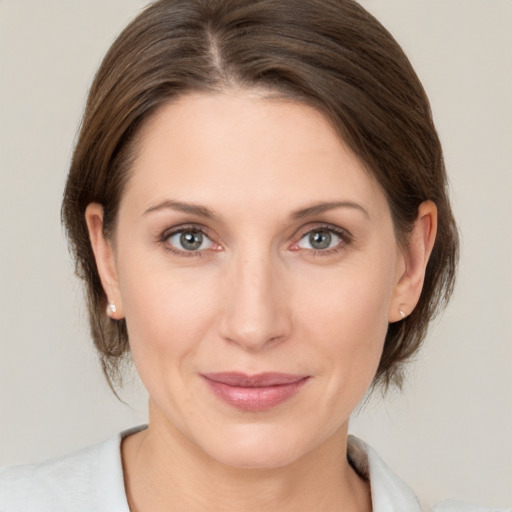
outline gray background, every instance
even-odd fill
[[[512,2],[508,0],[368,0],[361,2],[387,26],[408,53],[430,95],[451,178],[453,202],[463,236],[462,259],[457,292],[448,310],[435,325],[417,361],[411,366],[403,394],[393,393],[383,400],[376,396],[354,417],[351,430],[372,444],[399,475],[412,485],[426,505],[448,496],[490,506],[512,506],[512,232],[512,177],[510,152],[512,136]],[[103,440],[114,432],[146,420],[145,394],[134,377],[122,395],[128,406],[117,401],[105,385],[88,336],[80,286],[74,278],[59,220],[60,201],[70,154],[87,89],[102,56],[117,33],[146,2],[133,0],[71,1],[0,0],[0,4],[0,410],[0,464],[32,462]]]

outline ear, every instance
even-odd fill
[[[434,245],[437,231],[437,207],[433,201],[425,201],[419,206],[417,219],[409,236],[408,244],[402,251],[402,261],[401,270],[395,286],[388,314],[389,323],[401,320],[410,314],[418,303],[423,286],[427,264]]]
[[[92,203],[87,206],[85,213],[85,218],[94,255],[101,282],[109,304],[115,305],[115,308],[108,309],[107,314],[114,319],[120,319],[124,317],[123,312],[116,267],[115,255],[111,241],[105,238],[103,231],[103,217],[104,213],[103,206],[97,203]]]

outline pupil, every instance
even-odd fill
[[[187,250],[196,250],[201,246],[203,237],[201,233],[197,232],[186,232],[180,235],[180,242],[183,248]]]
[[[318,249],[325,249],[329,247],[331,243],[332,237],[330,233],[325,231],[320,232],[316,232],[311,234],[309,238],[310,238],[310,243],[313,248]]]

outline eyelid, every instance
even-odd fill
[[[212,251],[216,252],[222,250],[222,246],[211,233],[211,229],[204,225],[193,223],[188,223],[182,225],[174,226],[163,231],[158,240],[160,243],[165,244],[165,249],[172,253],[182,256],[206,256],[206,253]],[[293,251],[305,251],[310,254],[328,255],[339,251],[349,244],[353,241],[353,236],[347,229],[334,225],[326,223],[311,223],[296,231],[292,238],[295,240],[289,248]],[[168,241],[170,237],[187,230],[192,231],[197,231],[210,240],[215,247],[193,251],[181,250],[169,244]],[[336,246],[326,249],[306,249],[298,247],[298,244],[304,237],[313,232],[322,230],[329,232],[339,237],[341,241]]]
[[[313,225],[309,225],[300,229],[294,236],[294,241],[290,249],[294,251],[303,250],[310,253],[327,255],[340,250],[348,244],[349,244],[353,241],[353,237],[351,233],[345,229],[331,224],[321,223]],[[297,247],[300,241],[306,236],[316,231],[326,231],[335,235],[341,239],[341,242],[332,248],[324,249],[305,249]]]
[[[188,257],[200,257],[205,255],[209,251],[219,251],[221,248],[220,244],[214,240],[210,229],[203,225],[191,223],[171,227],[165,230],[164,230],[160,236],[158,241],[164,245],[166,250],[176,255]],[[185,231],[194,231],[200,233],[212,243],[214,247],[193,251],[188,251],[184,249],[180,249],[168,243],[169,238]]]
[[[168,239],[171,236],[184,231],[196,231],[201,233],[209,238],[210,238],[209,232],[210,230],[205,226],[198,224],[190,223],[186,223],[188,224],[179,225],[168,228],[163,231],[160,237],[163,241]]]
[[[353,237],[351,233],[346,229],[339,226],[327,223],[317,222],[319,223],[311,223],[297,230],[293,238],[300,239],[311,232],[323,230],[339,235],[342,238],[347,241],[351,241]]]

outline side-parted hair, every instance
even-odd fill
[[[426,335],[428,324],[447,302],[453,290],[458,256],[458,235],[447,192],[447,181],[441,145],[433,123],[429,102],[419,79],[397,42],[377,20],[353,0],[161,0],[150,5],[120,34],[107,53],[92,83],[70,168],[62,206],[62,216],[79,277],[85,281],[92,337],[99,352],[104,372],[111,386],[120,382],[122,362],[129,358],[129,334],[124,320],[113,321],[105,313],[107,298],[101,284],[85,223],[85,208],[94,201],[104,206],[104,236],[111,237],[115,230],[119,205],[137,149],[137,140],[142,125],[164,104],[190,92],[220,92],[232,88],[263,89],[312,106],[324,115],[381,186],[388,200],[398,240],[405,245],[423,200],[432,200],[438,208],[438,230],[419,303],[406,319],[389,325],[382,356],[373,384],[402,384],[403,364],[415,354]]]

